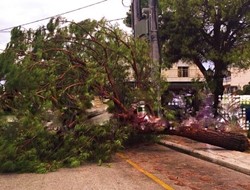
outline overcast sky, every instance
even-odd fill
[[[0,2],[0,52],[5,49],[6,43],[10,41],[10,33],[2,30],[4,29],[28,23],[53,16],[80,8],[80,10],[68,13],[61,16],[64,17],[68,20],[80,21],[88,18],[95,19],[99,20],[104,17],[108,20],[112,20],[126,17],[126,12],[128,12],[129,8],[122,5],[122,0],[62,0],[10,0],[6,1],[2,0]],[[48,23],[49,19],[43,21],[37,22],[33,24],[23,26],[26,28],[31,28],[35,29],[39,26],[44,25]],[[131,30],[127,28],[122,24],[122,21],[115,21],[114,23],[119,23],[122,29],[129,31]],[[127,6],[131,3],[131,0],[123,0],[124,4]]]

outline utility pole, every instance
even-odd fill
[[[157,0],[149,0],[148,3],[149,8],[143,8],[141,12],[140,0],[133,0],[132,3],[132,24],[134,32],[135,37],[140,37],[144,35],[148,35],[150,44],[151,46],[151,58],[152,58],[154,62],[158,62],[159,64],[160,56],[159,50],[158,33],[158,19]],[[143,10],[146,15],[147,13],[147,18],[142,18],[142,12]]]
[[[157,94],[157,106],[158,110],[157,111],[159,116],[161,115],[160,112],[161,99],[160,88],[159,81],[160,83],[160,53],[159,49],[158,32],[158,13],[157,9],[158,1],[156,0],[148,0],[148,7],[144,8],[141,10],[140,0],[133,0],[132,3],[132,24],[135,38],[136,37],[144,37],[148,38],[150,45],[151,49],[150,54],[152,61],[151,65],[152,69],[151,79],[153,87]],[[142,13],[148,16],[142,18]]]
[[[136,27],[137,27],[140,20],[140,14],[141,16],[140,9],[140,0],[133,0],[132,3],[132,27],[134,32],[134,36],[136,36]]]
[[[152,69],[153,67],[152,76],[152,80],[153,86],[157,94],[157,108],[158,116],[162,115],[160,110],[161,104],[160,84],[160,79],[161,75],[160,70],[160,52],[159,48],[158,31],[158,9],[157,4],[158,6],[157,0],[149,0],[149,5],[150,15],[149,19],[150,22],[149,39],[151,47]]]
[[[151,57],[156,64],[157,65],[161,65],[159,64],[160,60],[159,46],[158,37],[158,15],[157,4],[157,0],[149,0],[149,4],[150,14],[151,14],[149,18],[150,18],[150,29],[149,34],[150,32],[150,37],[151,53]]]

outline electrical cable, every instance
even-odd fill
[[[122,5],[125,7],[130,7],[130,5],[125,5],[124,0],[122,0]],[[133,0],[131,0],[131,1],[132,1]]]
[[[124,18],[119,18],[106,21],[108,22],[112,22],[126,19],[126,17],[122,17]],[[12,31],[8,30],[10,31],[1,31],[0,29],[0,33],[10,33]]]
[[[122,17],[124,18],[120,18],[109,20],[106,22],[111,22],[121,20],[126,19],[126,17]]]
[[[105,2],[109,0],[103,0],[98,2],[82,7],[72,10],[62,13],[52,16],[41,19],[26,23],[16,26],[6,28],[2,29],[0,29],[0,33],[7,32],[9,32],[5,30],[10,30],[16,27],[20,26],[24,26],[28,25],[42,21],[50,19],[54,17],[56,17],[67,14],[84,9],[89,7],[94,6],[98,4],[104,3]]]

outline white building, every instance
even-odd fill
[[[234,67],[234,69],[230,69],[231,75],[228,77],[224,79],[224,81],[225,91],[230,93],[235,91],[238,90],[242,90],[244,85],[247,85],[250,81],[250,69],[246,70],[235,69]]]
[[[168,82],[170,83],[169,89],[177,89],[190,88],[194,79],[200,79],[200,81],[204,81],[204,77],[203,75],[197,66],[194,64],[189,63],[181,61],[176,62],[178,63],[173,64],[173,66],[169,69],[162,70],[161,76]]]

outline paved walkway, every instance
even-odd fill
[[[235,151],[223,149],[223,148],[204,143],[199,142],[183,137],[171,135],[166,135],[160,142],[160,144],[177,150],[188,154],[208,161],[215,163],[228,168],[241,172],[245,174],[250,175],[250,151],[244,152]]]

